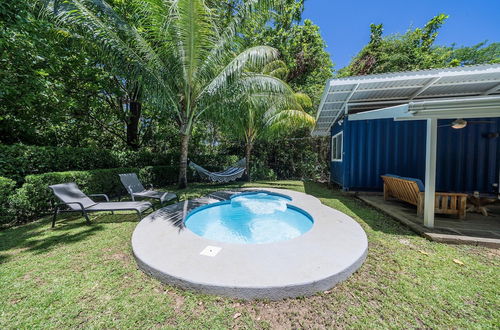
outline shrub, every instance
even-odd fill
[[[144,168],[140,169],[138,173],[139,177],[143,183],[151,184],[155,187],[163,186],[177,183],[178,175],[178,166],[149,166]]]
[[[304,139],[288,140],[277,140],[266,142],[260,142],[256,143],[254,152],[252,156],[251,163],[256,163],[254,172],[259,173],[259,167],[269,168],[273,170],[278,180],[295,179],[301,179],[324,180],[328,179],[328,172],[329,164],[325,150],[328,150],[328,140],[305,138]],[[257,177],[255,179],[264,179]]]
[[[111,197],[118,196],[125,196],[126,192],[119,179],[118,174],[133,172],[137,173],[144,184],[153,184],[157,186],[166,185],[176,181],[177,168],[172,166],[160,166],[156,167],[147,167],[142,169],[136,168],[123,168],[103,169],[84,171],[55,172],[36,175],[28,175],[25,179],[24,183],[9,199],[11,209],[16,218],[20,223],[48,213],[53,209],[53,205],[57,202],[48,186],[55,184],[69,182],[75,182],[83,192],[88,194],[99,193],[104,193]]]
[[[13,145],[0,145],[0,176],[8,177],[19,183],[23,183],[25,175],[74,170],[104,169],[108,168],[129,167],[143,167],[148,166],[171,165],[172,161],[171,156],[164,154],[159,154],[146,151],[115,151],[103,149],[63,147],[51,147],[29,146],[18,144]]]
[[[19,185],[23,183],[25,176],[32,174],[39,174],[52,172],[73,171],[130,167],[137,168],[142,168],[150,166],[177,166],[179,157],[178,153],[172,152],[168,154],[163,154],[146,151],[118,151],[102,149],[63,147],[52,147],[28,146],[20,144],[13,145],[0,145],[0,175],[15,180]],[[193,155],[193,161],[205,167],[215,168],[219,169],[233,164],[238,160],[238,156],[228,155]]]
[[[259,159],[256,159],[250,163],[251,165],[250,173],[252,180],[276,180],[277,176],[273,169],[269,168],[265,166],[263,161]]]
[[[8,203],[9,197],[13,194],[15,190],[16,182],[8,178],[0,177],[0,224],[6,223],[12,221],[11,215],[9,211],[9,207]]]
[[[194,155],[190,156],[191,160],[197,164],[206,168],[211,168],[220,170],[227,167],[232,166],[240,160],[240,157],[233,155],[229,155],[213,154],[201,155],[197,154],[199,155]]]

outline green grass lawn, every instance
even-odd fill
[[[50,229],[50,216],[39,221],[0,232],[0,328],[67,328],[71,327],[122,328],[162,327],[171,328],[260,328],[387,327],[500,328],[500,251],[480,247],[447,245],[428,241],[396,222],[352,197],[328,189],[323,185],[296,181],[256,182],[252,186],[284,188],[302,191],[320,198],[323,203],[348,214],[361,224],[368,236],[369,250],[366,262],[354,275],[331,290],[310,297],[272,302],[268,301],[242,301],[200,294],[161,284],[138,270],[131,252],[130,237],[137,223],[136,214],[95,214],[91,215],[92,225],[85,225],[83,218],[75,214],[59,220],[55,229]],[[178,193],[182,199],[191,198],[236,185],[220,186],[198,184]]]

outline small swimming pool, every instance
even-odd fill
[[[297,207],[287,204],[292,198],[282,194],[266,192],[246,192],[234,196],[229,200],[200,207],[192,211],[185,219],[185,226],[197,235],[208,239],[227,243],[248,244],[262,244],[289,240],[297,237],[309,231],[313,225],[313,219],[308,213]]]

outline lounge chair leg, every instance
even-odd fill
[[[140,221],[142,217],[141,216],[141,212],[137,211],[138,219]]]
[[[91,223],[87,213],[88,212],[82,211],[82,213],[86,220],[87,224],[90,224]]]
[[[57,206],[54,213],[52,221],[52,224],[51,228],[54,228],[55,226],[56,218],[59,212],[59,206]]]

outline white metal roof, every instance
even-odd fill
[[[329,136],[331,125],[345,114],[351,114],[405,104],[424,100],[443,99],[462,97],[500,95],[500,64],[437,69],[350,77],[329,80],[326,85],[317,114],[316,125],[312,132],[312,136]]]

